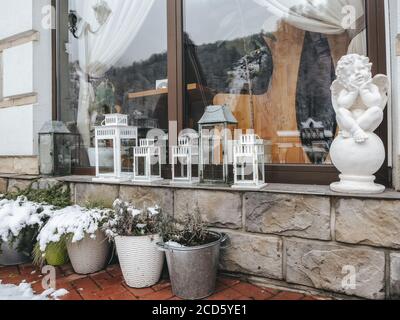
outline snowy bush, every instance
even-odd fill
[[[83,240],[87,235],[94,239],[96,237],[96,233],[101,227],[103,223],[107,220],[110,213],[111,213],[109,209],[89,209],[78,206],[72,206],[54,211],[51,217],[41,229],[37,238],[41,252],[45,252],[48,244],[55,243],[65,240],[65,236],[74,243]]]
[[[0,199],[0,242],[8,242],[11,244],[19,240],[25,239],[27,242],[33,243],[35,234],[38,230],[52,214],[52,206],[38,204],[30,201],[24,196],[20,196],[16,200]],[[29,234],[32,239],[27,239]],[[20,252],[26,248],[20,248]]]

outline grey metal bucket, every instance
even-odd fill
[[[0,265],[7,266],[19,265],[22,264],[31,262],[31,258],[28,256],[24,254],[17,251],[16,248],[18,245],[17,243],[15,244],[10,248],[9,244],[7,243],[2,243],[1,247],[0,260]]]
[[[159,248],[165,252],[168,266],[173,293],[180,298],[187,300],[196,300],[205,298],[212,295],[215,291],[221,244],[228,239],[227,235],[214,232],[210,232],[218,237],[218,241],[205,245],[193,247],[172,247],[162,243],[158,243]]]

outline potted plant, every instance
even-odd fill
[[[158,250],[156,243],[162,240],[162,224],[163,216],[159,207],[138,209],[132,204],[118,200],[114,201],[114,213],[104,225],[107,236],[115,240],[117,252],[123,275],[126,283],[129,287],[138,288],[150,287],[158,282],[161,276],[164,260],[164,253]]]
[[[39,228],[52,213],[52,207],[47,205],[43,205],[29,201],[25,196],[19,196],[15,199],[3,197],[0,201],[0,265],[16,265],[29,262],[31,258],[31,254],[33,247],[34,240]]]
[[[98,208],[84,208],[76,205],[71,206],[55,211],[51,217],[41,229],[38,236],[38,250],[36,254],[37,261],[45,260],[52,265],[62,265],[68,261],[62,257],[69,256],[74,271],[79,274],[89,274],[97,272],[105,268],[109,253],[110,247],[107,239],[101,229],[103,223],[106,219],[110,210]]]
[[[15,265],[30,261],[31,257],[32,249],[35,245],[37,236],[40,228],[49,218],[52,214],[55,208],[61,208],[70,205],[71,199],[70,190],[68,186],[62,183],[57,183],[51,186],[41,189],[38,181],[33,181],[27,188],[22,190],[18,188],[13,192],[9,192],[0,198],[0,264]]]
[[[164,235],[164,243],[157,243],[161,250],[166,252],[168,266],[173,293],[178,297],[189,300],[202,299],[212,295],[215,291],[221,244],[225,243],[227,239],[227,235],[207,230],[206,224],[202,221],[198,208],[194,213],[189,213],[182,223],[175,222],[169,227]]]

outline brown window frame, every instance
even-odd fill
[[[169,121],[177,121],[178,132],[184,128],[184,70],[183,47],[183,0],[167,0],[168,70],[169,87],[168,100],[168,115]],[[267,181],[273,183],[308,184],[327,185],[338,180],[338,172],[334,166],[318,165],[295,165],[270,164],[266,165]],[[366,14],[368,54],[373,64],[373,74],[381,73],[386,74],[386,51],[381,48],[386,48],[385,27],[385,9],[384,0],[366,0]],[[59,104],[57,97],[59,79],[57,75],[58,68],[57,57],[57,31],[53,30],[52,37],[53,49],[53,119],[57,120],[59,116],[58,108]],[[391,188],[391,179],[387,152],[385,162],[377,175],[377,181]],[[388,114],[385,110],[385,119],[376,132],[382,139],[388,151]],[[72,174],[87,174],[94,175],[94,168],[76,168]],[[52,4],[56,7],[58,0],[52,0]],[[170,138],[170,145],[175,144]],[[57,24],[57,28],[62,27]]]

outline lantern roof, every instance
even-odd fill
[[[238,124],[238,121],[237,121],[229,107],[225,105],[210,105],[212,106],[207,106],[204,114],[198,123],[199,124],[201,125],[210,124],[225,123],[230,124]]]
[[[72,133],[70,131],[63,122],[59,121],[47,121],[42,127],[39,132],[39,134],[52,134],[56,133],[63,134],[68,134]]]

